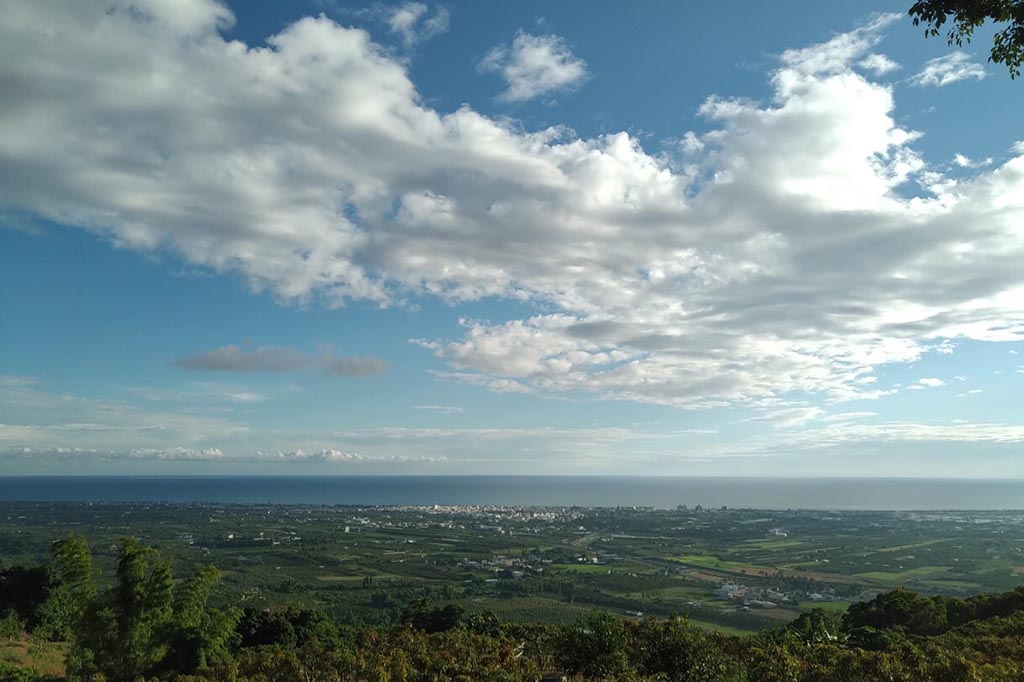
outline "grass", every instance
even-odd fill
[[[851,603],[847,601],[812,601],[808,600],[799,602],[799,608],[802,610],[810,610],[816,608],[820,608],[829,611],[845,611]]]
[[[873,551],[877,553],[888,553],[924,547],[941,543],[950,542],[952,541],[947,538],[937,538],[909,544],[880,548]]]
[[[40,674],[62,677],[64,673],[65,661],[69,646],[65,643],[35,643],[26,637],[16,639],[0,641],[0,661],[25,668],[30,668]]]
[[[687,555],[678,557],[671,557],[671,560],[688,565],[737,573],[747,573],[755,575],[774,573],[777,569],[772,566],[760,566],[747,563],[726,560],[710,555]]]
[[[763,550],[786,549],[805,545],[805,542],[800,540],[792,540],[780,539],[778,540],[748,540],[743,542],[742,549],[758,549]]]
[[[974,593],[983,592],[984,588],[978,583],[964,581],[939,579],[940,580],[922,580],[920,585],[935,589],[960,591]]]
[[[689,586],[670,586],[656,589],[627,593],[634,596],[647,595],[653,597],[659,597],[665,599],[675,599],[700,600],[708,594],[708,588]]]
[[[931,566],[924,566],[900,571],[874,571],[855,574],[861,578],[883,582],[904,582],[909,580],[937,576],[947,573],[950,569],[949,567]]]
[[[691,625],[708,631],[719,632],[726,634],[741,636],[747,636],[755,633],[753,631],[715,623],[688,618],[687,622]]]
[[[787,623],[792,621],[800,615],[798,612],[788,608],[770,608],[768,609],[758,609],[754,612],[758,615],[775,620],[781,621]]]

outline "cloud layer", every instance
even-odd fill
[[[652,154],[625,131],[584,139],[559,126],[531,132],[465,108],[443,113],[426,107],[403,66],[360,29],[345,28],[324,17],[299,20],[258,48],[222,36],[232,14],[213,0],[88,2],[57,0],[8,7],[0,31],[0,208],[104,235],[119,246],[145,251],[169,249],[191,264],[242,277],[256,291],[268,291],[285,302],[405,304],[425,295],[457,303],[491,296],[533,303],[539,312],[522,320],[464,320],[460,337],[418,341],[450,365],[446,378],[500,390],[572,393],[693,408],[741,404],[764,406],[811,393],[831,401],[878,397],[877,370],[890,363],[909,362],[959,339],[1002,341],[1024,338],[1024,157],[1021,150],[967,177],[949,177],[914,150],[918,133],[896,124],[893,88],[869,77],[889,69],[874,51],[890,15],[827,42],[782,54],[767,102],[709,97],[700,110],[711,132],[684,134],[674,149]],[[521,34],[492,63],[509,78],[508,99],[526,99],[579,81],[586,69],[560,42]],[[308,361],[271,347],[247,352],[231,346],[181,361],[206,368],[276,371]],[[351,376],[375,367],[341,359],[323,370]],[[537,58],[520,62],[518,43]]]

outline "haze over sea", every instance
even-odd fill
[[[329,477],[275,476],[70,476],[0,477],[0,501],[23,501],[132,502],[375,505],[636,506],[672,508],[678,505],[780,509],[893,510],[977,510],[1024,509],[1024,480],[982,480],[855,478],[625,477],[513,476],[333,476]]]

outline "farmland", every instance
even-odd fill
[[[4,565],[46,563],[51,541],[72,532],[88,537],[102,580],[110,580],[118,539],[130,535],[158,548],[182,570],[198,562],[214,564],[224,575],[217,596],[223,603],[258,608],[290,605],[322,608],[340,622],[367,625],[395,623],[405,606],[419,597],[460,605],[470,613],[489,611],[508,622],[569,623],[594,608],[629,617],[687,615],[694,624],[733,633],[758,631],[790,620],[815,606],[836,610],[902,585],[924,594],[963,596],[1011,589],[1020,584],[1024,561],[1024,515],[1016,512],[853,512],[603,508],[275,506],[263,505],[63,504],[6,503],[0,506],[0,556]]]

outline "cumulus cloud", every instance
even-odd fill
[[[534,36],[519,30],[510,45],[494,47],[479,64],[480,71],[486,73],[494,72],[500,74],[507,84],[507,88],[498,98],[508,102],[519,102],[558,92],[568,91],[577,88],[588,76],[586,63],[575,56],[563,38],[555,35]]]
[[[94,462],[98,460],[104,462],[134,460],[144,461],[219,461],[224,459],[224,453],[218,448],[209,448],[201,449],[181,447],[161,448],[134,448],[127,450],[86,449],[78,447],[64,447],[36,448],[25,446],[0,449],[0,460],[15,460],[51,462],[56,461],[72,462],[79,460]]]
[[[435,376],[504,391],[589,395],[698,409],[726,405],[776,406],[792,394],[835,402],[884,396],[878,369],[952,347],[945,340],[1018,341],[1024,338],[1024,234],[1024,151],[960,180],[929,164],[913,146],[920,133],[899,126],[894,89],[872,80],[861,62],[876,52],[889,16],[820,44],[782,53],[765,101],[710,97],[701,111],[709,129],[676,146],[687,162],[649,151],[625,131],[581,139],[562,126],[530,131],[465,107],[446,113],[426,107],[403,66],[360,29],[345,28],[324,17],[299,20],[259,46],[226,40],[219,32],[233,20],[223,5],[197,0],[175,4],[113,0],[105,5],[57,0],[9,7],[0,28],[0,78],[6,85],[0,116],[0,208],[102,235],[124,248],[172,251],[190,264],[235,275],[286,302],[337,305],[357,300],[392,306],[432,296],[454,305],[487,297],[517,300],[538,311],[518,319],[466,320],[450,337],[417,341],[449,365]],[[303,360],[227,346],[192,363],[276,367]],[[535,52],[561,56],[562,67],[578,59],[556,47]],[[571,82],[563,76],[543,76],[537,82]],[[513,65],[514,43],[501,65]]]
[[[243,372],[283,372],[309,369],[319,367],[327,377],[356,377],[367,376],[385,371],[388,365],[384,360],[373,356],[351,357],[336,357],[331,349],[326,348],[322,356],[317,358],[294,349],[274,346],[263,346],[246,351],[236,345],[228,345],[207,352],[181,358],[175,362],[181,368],[192,370]],[[245,401],[236,394],[237,399]]]
[[[911,83],[918,86],[930,86],[943,87],[961,81],[971,79],[981,80],[985,78],[986,74],[984,67],[981,63],[972,61],[972,55],[960,52],[952,52],[950,54],[927,61],[921,70],[910,79]]]
[[[926,378],[923,378],[918,381],[918,384],[922,386],[932,388],[941,387],[946,385],[945,381],[939,378],[930,377]]]
[[[259,450],[228,455],[219,448],[208,448],[200,449],[181,447],[157,448],[135,448],[124,450],[87,449],[75,447],[36,448],[22,446],[0,449],[0,461],[34,462],[38,464],[71,463],[179,462],[211,462],[235,464],[310,463],[325,463],[388,464],[421,462],[426,463],[449,461],[445,456],[365,456],[358,453],[328,448],[310,451],[300,449],[287,451],[263,451]]]

